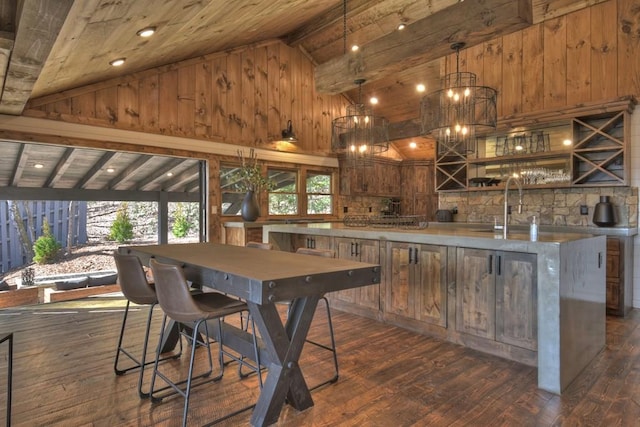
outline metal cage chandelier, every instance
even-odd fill
[[[497,123],[497,111],[496,107],[497,93],[495,89],[489,87],[476,85],[476,74],[469,72],[459,72],[459,52],[466,44],[461,42],[450,45],[456,53],[456,72],[445,75],[441,83],[442,88],[423,97],[421,103],[421,120],[423,135],[430,135],[436,138],[438,155],[455,154],[469,154],[476,151],[476,130],[481,129],[495,128]]]
[[[354,82],[359,85],[359,102],[346,106],[346,115],[332,120],[332,151],[339,154],[343,154],[352,166],[362,165],[366,166],[374,156],[389,150],[388,123],[386,118],[374,115],[372,108],[362,104],[362,84],[366,81],[360,78]]]

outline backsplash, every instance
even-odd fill
[[[539,218],[540,225],[571,226],[589,226],[596,227],[592,221],[594,207],[600,200],[600,196],[610,196],[610,201],[614,207],[614,213],[616,220],[615,227],[638,227],[638,187],[618,187],[547,189],[523,189],[523,205],[522,214],[518,214],[517,210],[518,200],[518,189],[512,186],[509,192],[509,203],[512,207],[510,223],[515,224],[529,224],[533,215]],[[439,193],[439,209],[452,209],[457,206],[458,214],[454,216],[454,222],[487,223],[493,223],[496,216],[501,223],[504,209],[504,191],[494,191],[444,192]],[[581,205],[588,206],[588,215],[581,215],[580,210]]]

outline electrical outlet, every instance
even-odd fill
[[[588,206],[586,205],[580,205],[580,214],[583,215],[588,215]]]
[[[452,212],[452,214],[458,214],[458,209],[457,207],[453,207]]]
[[[372,208],[370,205],[368,208],[368,212],[372,213],[370,212],[372,212]]]
[[[343,213],[348,213],[348,208],[349,207],[345,206],[343,208]]]
[[[508,205],[507,209],[507,213],[510,214],[512,213],[512,209],[511,205]]]

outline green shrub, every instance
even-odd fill
[[[120,243],[124,243],[132,240],[134,236],[132,223],[128,213],[128,207],[126,203],[122,203],[116,214],[116,217],[110,228],[110,232],[109,239]]]
[[[172,232],[175,237],[180,238],[187,236],[188,232],[189,232],[193,225],[187,218],[184,212],[182,203],[178,203],[176,209],[174,213],[174,221],[172,229]]]
[[[45,217],[43,224],[43,233],[35,242],[33,246],[34,256],[33,261],[39,264],[45,264],[53,261],[61,247],[52,234],[50,229],[50,225]]]

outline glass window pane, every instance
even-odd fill
[[[307,196],[307,214],[332,214],[332,195],[325,195],[313,194]]]
[[[306,193],[331,194],[331,174],[326,174],[308,173],[306,181]]]
[[[298,195],[294,193],[279,193],[275,192],[269,194],[269,215],[294,215],[298,213]]]
[[[237,173],[239,166],[229,165],[225,165],[220,167],[220,186],[222,192],[229,191],[240,191],[240,188],[238,186],[238,179],[239,177]]]
[[[271,191],[276,192],[284,192],[293,193],[297,192],[297,172],[295,171],[280,170],[274,169],[268,169],[268,178],[275,183],[275,188]]]

